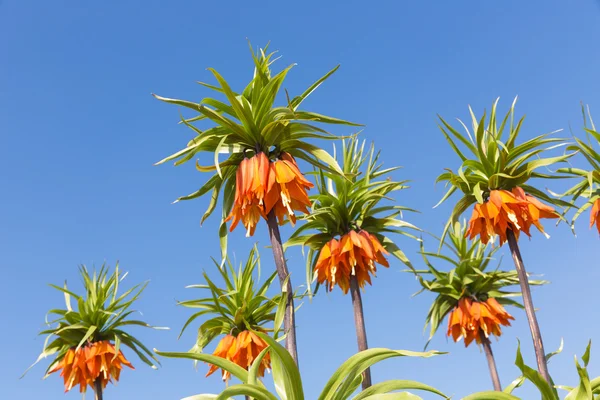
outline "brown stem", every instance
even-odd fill
[[[277,272],[281,286],[282,292],[287,292],[287,298],[286,309],[284,319],[284,330],[286,334],[286,348],[298,366],[298,359],[296,337],[294,301],[291,281],[289,278],[289,274],[284,254],[281,237],[274,210],[271,210],[268,215],[267,223]]]
[[[540,329],[538,324],[532,299],[526,270],[522,259],[517,241],[512,230],[507,229],[507,239],[517,271],[523,299],[524,305],[530,328],[539,372],[548,383],[552,384],[547,365]]]
[[[97,379],[94,383],[95,400],[103,400],[103,392],[101,379]]]
[[[356,275],[351,275],[350,280],[350,288],[352,300],[358,347],[359,351],[363,351],[368,349],[366,331],[364,319],[364,315],[360,290]],[[364,390],[370,387],[372,383],[371,378],[370,368],[367,368],[363,373],[362,389]]]
[[[481,343],[482,343],[486,357],[493,385],[495,391],[502,391],[502,388],[494,356],[492,351],[491,344],[489,339],[481,329],[479,333],[480,335]]]

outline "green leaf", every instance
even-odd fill
[[[542,395],[542,400],[559,400],[559,398],[556,389],[547,382],[544,379],[540,373],[525,364],[522,355],[520,351],[520,342],[519,342],[515,364],[521,371],[523,375],[526,378],[536,386]]]
[[[196,360],[206,362],[217,366],[220,368],[229,372],[234,376],[244,382],[248,381],[248,373],[245,369],[230,361],[223,358],[208,354],[200,353],[192,353],[170,352],[162,352],[154,349],[155,353],[163,357]]]
[[[365,400],[422,400],[422,398],[418,396],[408,392],[399,392],[401,393],[396,393],[376,394],[365,398]]]
[[[428,385],[416,381],[408,380],[389,380],[374,385],[364,390],[352,399],[355,400],[365,400],[371,396],[387,393],[396,390],[403,390],[412,389],[421,390],[436,394],[447,399],[450,398],[438,390]]]
[[[297,367],[289,352],[273,339],[264,333],[258,332],[254,332],[258,335],[269,345],[271,349],[270,353],[273,378],[276,388],[278,388],[278,394],[282,396],[282,400],[304,400],[304,396],[301,377]]]
[[[245,395],[256,400],[278,400],[276,397],[263,387],[257,385],[245,384],[241,384],[239,385],[234,385],[227,388],[217,397],[217,400],[227,400],[234,396],[241,395]]]
[[[556,351],[546,354],[545,359],[546,357],[546,362],[549,362],[550,359],[556,355],[561,353],[563,349],[564,345],[564,342],[562,338],[561,337],[561,341],[559,347]]]
[[[589,341],[583,356],[582,355],[582,360],[584,363],[584,365],[586,368],[589,362],[591,349],[591,340]]]
[[[517,388],[523,385],[523,384],[526,380],[525,381],[525,377],[521,376],[517,378],[502,391],[509,394],[510,394]]]
[[[212,394],[200,394],[191,396],[180,399],[182,400],[214,400],[218,398],[218,395]]]
[[[469,395],[463,398],[462,400],[520,400],[520,398],[510,394],[502,392],[492,391],[487,391],[483,392],[480,392]]]
[[[196,111],[199,111],[199,104],[183,100],[167,98],[154,94],[152,94],[155,98],[159,100],[164,102],[181,106],[192,109]]]
[[[307,152],[330,167],[335,171],[341,175],[345,175],[336,160],[326,151],[311,144],[305,142],[297,141],[289,141],[288,146],[294,148],[299,148]]]
[[[331,377],[325,386],[319,397],[319,400],[333,400],[344,399],[346,395],[350,395],[344,389],[349,387],[354,380],[365,370],[374,364],[387,358],[407,356],[410,357],[429,357],[445,353],[435,351],[423,352],[419,352],[400,350],[394,350],[379,348],[373,348],[361,352],[351,357],[340,366]]]
[[[259,385],[258,374],[259,370],[263,359],[270,350],[270,347],[266,347],[268,348],[263,349],[255,359],[252,364],[248,371],[248,383],[254,385]]]
[[[339,69],[340,65],[339,64],[331,70],[322,77],[315,82],[300,95],[295,97],[290,103],[293,110],[295,111],[302,102],[313,92],[328,78]]]
[[[93,325],[89,327],[86,333],[77,346],[76,350],[79,350],[84,343],[90,338],[97,329],[97,328],[98,327]]]

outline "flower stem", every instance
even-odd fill
[[[481,343],[482,343],[486,357],[493,385],[495,391],[502,391],[502,388],[494,356],[492,351],[491,344],[489,339],[481,329],[479,333],[480,335]]]
[[[282,293],[286,293],[287,297],[286,307],[284,319],[284,329],[286,336],[286,348],[298,366],[298,360],[296,336],[295,319],[294,299],[291,282],[284,254],[280,232],[274,211],[272,209],[268,215],[267,222],[271,244],[277,272],[281,287]]]
[[[368,349],[366,332],[361,294],[356,275],[350,275],[350,288],[352,300],[358,347],[359,351],[363,351]],[[367,368],[363,373],[362,389],[364,390],[370,387],[372,383],[371,378],[370,368]]]
[[[94,383],[95,400],[103,400],[103,394],[102,383],[100,379],[97,379]]]
[[[526,270],[522,259],[517,241],[512,230],[507,229],[507,239],[517,271],[525,309],[531,332],[539,372],[548,383],[552,385],[547,365],[547,361],[545,355],[541,333],[536,317]]]

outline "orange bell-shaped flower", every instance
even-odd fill
[[[235,337],[232,335],[227,335],[218,343],[217,347],[213,353],[213,355],[226,359],[234,363],[247,370],[248,370],[256,358],[264,349],[268,347],[267,343],[252,331],[242,331]],[[263,358],[259,367],[258,375],[263,378],[265,370],[270,370],[270,355],[266,354]],[[222,370],[222,380],[227,381],[230,377],[229,371]],[[211,364],[209,370],[206,376],[209,376],[219,368],[215,365]]]
[[[526,194],[521,188],[515,187],[511,192],[504,190],[494,190],[490,191],[489,199],[482,204],[475,204],[466,235],[472,239],[479,234],[481,241],[485,244],[496,235],[500,238],[500,245],[507,241],[506,231],[510,229],[518,240],[520,231],[531,237],[530,228],[532,224],[541,232],[545,234],[543,227],[539,221],[542,218],[558,218],[559,216],[553,208],[542,203],[534,197]]]
[[[349,289],[351,276],[356,276],[359,287],[363,288],[366,282],[371,283],[371,274],[376,275],[376,269],[375,262],[388,268],[389,264],[383,254],[390,254],[385,250],[376,237],[363,230],[351,230],[340,238],[340,240],[333,239],[324,245],[319,255],[315,268],[317,275],[317,281],[322,284],[326,281],[328,290],[332,290],[336,283],[346,295]]]
[[[590,216],[590,228],[592,228],[595,222],[598,231],[600,235],[600,198],[598,198],[593,204]]]
[[[299,211],[308,215],[308,208],[311,204],[307,192],[314,185],[303,176],[298,167],[294,158],[289,154],[284,152],[280,154],[280,159],[271,163],[269,181],[267,187],[266,214],[267,214],[273,209],[280,225],[282,225],[287,217],[293,225],[296,222],[295,211]]]
[[[502,335],[500,325],[510,326],[509,320],[515,320],[494,298],[489,298],[485,301],[475,301],[470,298],[464,297],[459,300],[458,304],[450,313],[448,317],[448,326],[447,335],[457,342],[464,338],[466,348],[474,339],[479,345],[481,342],[480,332],[484,332],[485,338],[492,334],[498,337]]]
[[[114,345],[107,341],[100,341],[83,346],[78,349],[73,348],[69,349],[65,355],[48,373],[52,373],[62,370],[60,375],[64,378],[65,393],[69,391],[76,385],[80,385],[80,393],[86,392],[87,385],[93,388],[96,381],[100,378],[102,388],[106,387],[109,381],[118,381],[124,364],[127,367],[134,369],[130,362],[126,359],[121,351],[117,353]]]
[[[234,230],[237,225],[241,220],[246,229],[246,236],[252,236],[261,217],[267,219],[268,215],[273,209],[280,225],[284,223],[287,217],[293,225],[296,220],[294,211],[309,213],[307,208],[311,204],[306,191],[314,186],[301,173],[293,157],[287,153],[281,153],[279,160],[271,162],[265,154],[261,152],[251,158],[246,158],[242,160],[236,172],[236,190],[233,207],[225,222],[232,220],[230,231]]]

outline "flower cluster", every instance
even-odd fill
[[[337,284],[346,294],[349,289],[351,276],[356,276],[359,286],[364,288],[365,282],[371,283],[370,274],[376,275],[376,262],[386,267],[390,266],[383,254],[389,254],[383,247],[377,238],[364,230],[351,230],[340,238],[340,240],[332,239],[322,248],[316,263],[315,268],[317,279],[320,284],[327,282],[329,291]]]
[[[481,332],[487,337],[491,334],[501,337],[501,329],[499,325],[510,326],[509,320],[515,320],[495,299],[490,297],[485,301],[477,301],[467,297],[464,297],[459,300],[458,304],[449,315],[447,336],[452,337],[455,343],[464,338],[466,348],[474,339],[478,345],[481,341]]]
[[[241,219],[247,231],[246,236],[252,236],[261,217],[267,219],[268,214],[273,210],[281,226],[287,218],[294,225],[296,221],[294,211],[300,211],[308,214],[308,208],[311,204],[306,191],[314,186],[307,180],[300,171],[295,160],[290,154],[282,152],[277,160],[271,162],[265,153],[261,152],[250,158],[244,158],[237,169],[236,176],[236,190],[234,204],[226,221],[232,220],[230,231],[233,231]]]
[[[248,369],[256,358],[268,345],[266,342],[253,332],[248,330],[240,332],[237,336],[227,335],[221,339],[212,355],[227,359],[244,368]],[[262,360],[259,368],[258,375],[263,378],[265,370],[270,370],[270,355],[267,353]],[[212,374],[219,368],[215,365],[211,365],[206,377]],[[226,382],[230,377],[230,372],[223,370],[222,379]]]
[[[101,379],[102,388],[106,387],[108,382],[113,380],[118,381],[123,365],[128,367],[134,369],[130,362],[126,359],[120,350],[117,352],[113,344],[107,341],[100,341],[83,346],[78,349],[74,348],[70,348],[65,355],[48,373],[52,373],[62,370],[60,374],[64,379],[65,392],[70,391],[75,385],[79,384],[81,393],[85,392],[88,385],[93,388],[96,380]]]
[[[485,244],[497,234],[500,239],[500,245],[507,241],[507,229],[511,230],[517,239],[521,231],[530,236],[530,225],[535,225],[539,231],[547,235],[538,219],[545,218],[558,218],[559,216],[553,208],[542,203],[534,197],[527,194],[519,187],[514,187],[512,191],[502,190],[491,190],[488,200],[481,204],[476,204],[471,217],[468,230],[466,234],[472,239],[480,234],[481,241]]]

